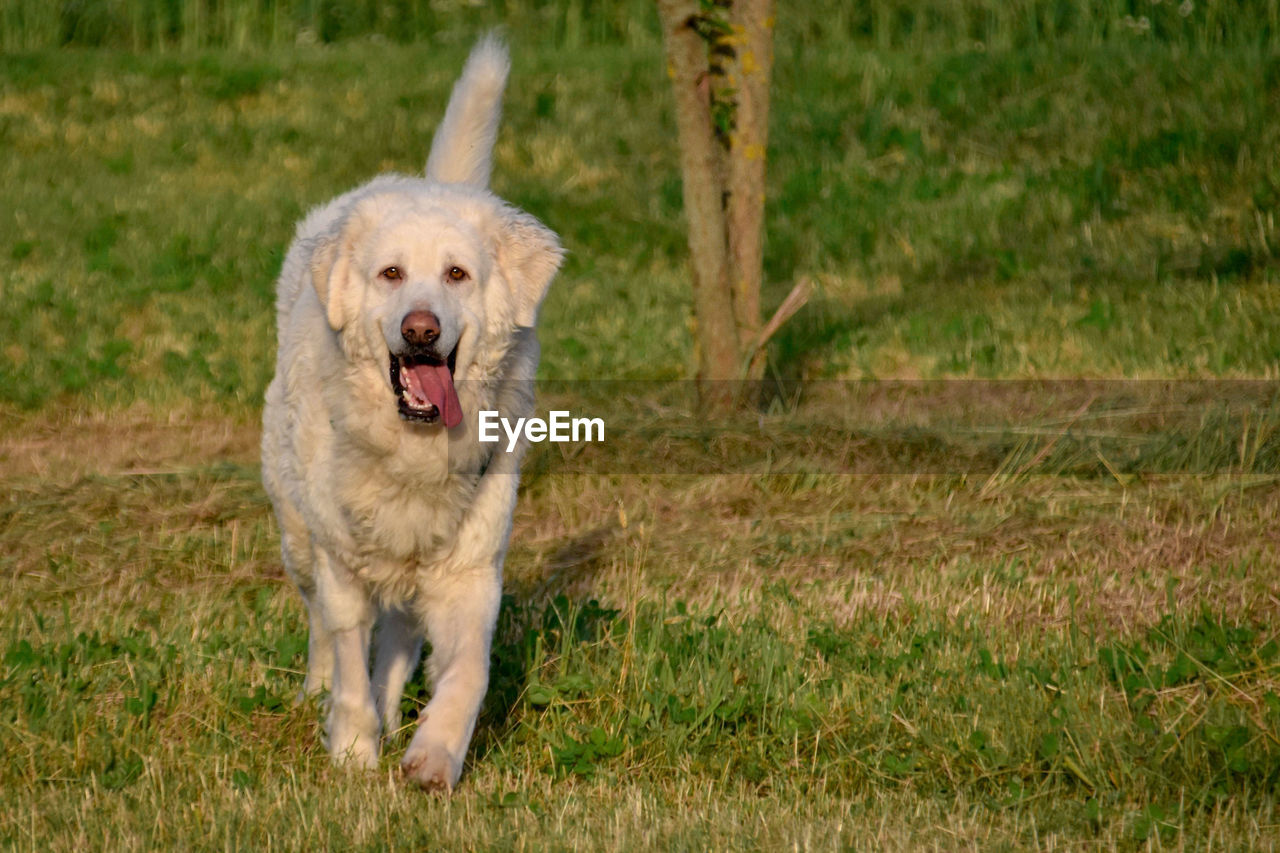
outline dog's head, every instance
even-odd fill
[[[408,180],[354,200],[334,230],[319,240],[312,254],[312,280],[331,327],[340,334],[348,359],[382,362],[389,402],[404,420],[455,427],[464,418],[454,381],[502,357],[518,327],[533,327],[540,304],[563,256],[556,235],[531,216],[506,204],[483,189]]]

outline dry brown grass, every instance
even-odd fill
[[[694,484],[622,483],[620,499],[638,528],[628,536],[643,544],[647,575],[673,598],[708,603],[739,598],[747,590],[782,582],[820,608],[853,613],[863,607],[890,609],[907,599],[952,613],[979,606],[984,616],[1018,624],[1065,625],[1072,617],[1100,628],[1151,624],[1171,607],[1211,601],[1249,618],[1278,612],[1273,590],[1280,548],[1272,523],[1280,506],[1280,492],[1274,480],[1255,481],[1251,488],[1229,479],[1161,478],[1126,486],[1111,482],[1082,483],[1051,478],[1029,482],[1019,495],[988,498],[974,484],[953,477],[836,477],[803,495],[773,493],[756,479],[742,477]],[[517,531],[533,523],[539,507],[523,503]]]
[[[5,480],[35,478],[45,482],[69,482],[88,475],[150,474],[183,471],[220,462],[249,465],[256,464],[260,431],[257,423],[228,417],[213,410],[201,411],[179,408],[161,414],[143,405],[123,412],[65,412],[55,407],[33,413],[0,410],[0,469]]]
[[[781,584],[817,611],[854,616],[867,610],[892,614],[906,601],[953,615],[970,612],[1019,626],[1061,627],[1072,620],[1102,630],[1149,625],[1171,609],[1210,603],[1252,620],[1280,614],[1276,591],[1280,557],[1280,480],[1270,476],[1168,476],[1113,479],[1028,476],[994,490],[984,478],[955,475],[564,475],[542,473],[527,479],[515,521],[508,585],[519,595],[538,599],[562,593],[621,601],[637,591],[693,604],[751,609],[761,590]],[[0,443],[7,561],[29,595],[49,601],[96,586],[107,601],[128,599],[139,577],[162,587],[280,576],[270,512],[256,480],[258,425],[203,413],[178,413],[160,421],[138,411],[121,416],[70,416],[55,422],[8,416]],[[233,562],[215,577],[183,571],[172,550],[187,549],[194,564],[229,547]]]

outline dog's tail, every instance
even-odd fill
[[[491,34],[483,38],[473,49],[460,77],[454,87],[443,119],[434,137],[426,167],[426,176],[431,180],[447,183],[461,183],[484,188],[488,186],[492,163],[492,155],[501,114],[501,104],[510,62],[507,49],[500,39]]]

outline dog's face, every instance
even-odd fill
[[[500,359],[517,327],[534,325],[539,305],[562,257],[555,235],[534,219],[478,189],[425,185],[374,194],[355,202],[337,231],[322,240],[313,254],[313,282],[332,327],[343,335],[343,350],[350,359],[379,362],[388,401],[405,421],[456,427],[465,416],[453,382],[476,365]]]

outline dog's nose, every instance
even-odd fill
[[[407,314],[401,322],[401,332],[404,339],[410,346],[426,346],[434,343],[441,333],[438,319],[434,313],[424,310],[416,310]]]

